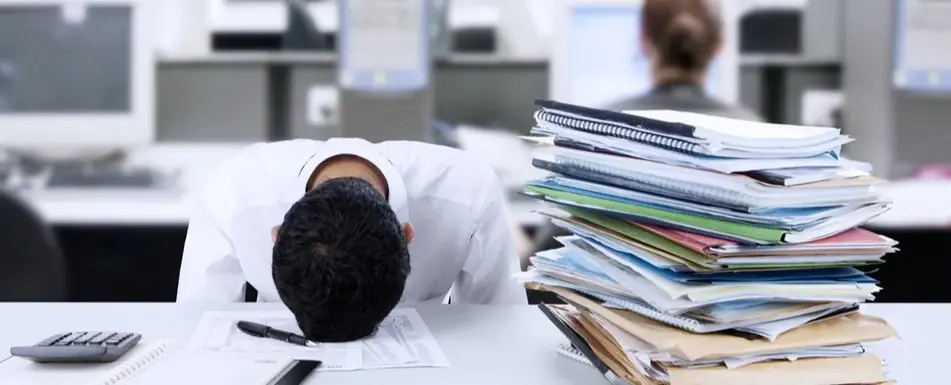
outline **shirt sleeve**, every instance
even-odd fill
[[[527,296],[525,288],[517,282],[514,276],[520,269],[519,259],[514,243],[505,209],[501,188],[497,182],[491,184],[493,188],[471,235],[463,270],[454,285],[451,297],[452,303],[483,304],[501,305],[506,304],[527,304]]]
[[[239,302],[243,300],[243,290],[245,278],[232,243],[223,230],[221,215],[221,207],[214,204],[218,201],[211,198],[217,194],[206,188],[196,205],[189,223],[182,260],[177,296],[177,302]]]

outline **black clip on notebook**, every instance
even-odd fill
[[[537,306],[547,318],[568,338],[572,345],[588,359],[591,363],[611,384],[618,385],[632,385],[628,381],[616,375],[591,349],[583,337],[566,324],[545,304],[542,303]]]

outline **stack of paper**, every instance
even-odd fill
[[[882,362],[879,358],[864,353],[862,343],[882,340],[896,336],[894,330],[882,319],[865,315],[853,314],[806,326],[785,334],[772,342],[757,340],[729,334],[694,334],[656,322],[635,313],[608,308],[571,291],[551,288],[568,302],[567,306],[541,306],[542,310],[566,335],[587,363],[601,370],[610,377],[623,379],[626,383],[638,385],[657,384],[693,384],[716,385],[753,384],[789,385],[798,384],[883,384],[890,382],[883,373]]]
[[[557,238],[562,248],[537,253],[531,260],[531,268],[517,278],[528,285],[555,292],[577,308],[562,311],[557,318],[597,350],[601,360],[615,348],[623,354],[611,371],[618,377],[640,372],[641,383],[693,384],[698,383],[758,383],[757,375],[787,373],[794,383],[857,384],[884,382],[878,359],[865,356],[861,343],[892,336],[886,322],[858,315],[859,304],[874,299],[878,282],[866,274],[896,249],[895,241],[858,227],[889,209],[891,203],[876,192],[878,181],[854,162],[840,159],[840,146],[851,141],[836,129],[760,124],[671,111],[612,112],[539,100],[534,133],[551,137],[553,145],[536,149],[532,164],[555,175],[527,183],[524,193],[552,204],[543,214],[573,235]],[[872,324],[880,326],[874,335],[844,334],[823,339],[825,327],[860,328]],[[827,373],[823,368],[848,367],[850,373]],[[686,346],[702,346],[710,351],[693,355]],[[779,174],[799,179],[769,180]],[[639,341],[625,349],[623,341]],[[734,342],[744,349],[731,350]]]

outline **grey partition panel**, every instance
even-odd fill
[[[453,124],[469,124],[505,128],[516,132],[527,133],[533,124],[534,99],[547,97],[549,93],[548,89],[549,75],[547,62],[506,62],[484,63],[444,62],[437,65],[434,82],[436,99],[436,117]]]
[[[267,97],[267,61],[213,61],[209,62],[176,62],[160,64],[158,74],[158,131],[160,141],[262,141],[267,139],[267,116],[270,103]],[[549,65],[544,61],[512,61],[493,58],[475,59],[437,61],[433,77],[434,117],[452,124],[468,124],[503,128],[526,134],[533,124],[534,99],[548,97]],[[308,119],[308,94],[312,87],[336,87],[336,60],[330,59],[282,63],[290,67],[288,91],[290,105],[286,106],[291,137],[321,139],[355,134],[343,130],[338,124],[314,125]],[[760,103],[763,94],[761,69],[745,66],[741,70],[741,103],[758,111],[762,110]],[[391,112],[375,110],[366,112],[384,117]],[[392,108],[400,109],[398,101]]]
[[[763,68],[758,66],[741,66],[740,71],[739,83],[740,104],[756,112],[761,116],[765,116],[766,106],[763,105],[764,91],[763,86],[764,82]]]
[[[532,116],[534,99],[548,96],[548,66],[546,62],[515,62],[492,60],[475,62],[451,62],[441,61],[436,64],[433,82],[435,110],[434,117],[453,124],[467,124],[498,127],[527,133],[533,122]],[[308,109],[307,94],[311,87],[333,85],[336,81],[335,62],[294,65],[291,74],[291,132],[293,136],[321,139],[334,136],[350,135],[336,125],[317,126],[310,124],[307,118]],[[373,114],[386,115],[386,111],[372,111]],[[401,105],[397,100],[392,108],[399,109]]]
[[[944,164],[951,163],[951,119],[951,99],[946,95],[918,95],[897,91],[893,97],[895,122],[894,150],[895,154],[895,169],[893,174],[898,175],[908,173],[915,167],[925,164],[940,163]]]
[[[432,141],[433,95],[431,87],[415,92],[394,94],[350,92],[344,91],[340,93],[340,111],[342,131],[342,136],[363,138],[372,142],[395,140],[407,140],[428,142]]]
[[[196,142],[210,141],[219,142],[244,142],[265,140],[267,130],[266,68],[264,64],[244,63],[231,63],[224,65],[217,63],[163,63],[158,66],[156,78],[157,136],[158,141],[175,142],[185,141]]]
[[[843,12],[843,90],[845,98],[844,127],[859,140],[845,147],[846,154],[854,158],[872,163],[877,175],[886,177],[892,174],[894,144],[893,135],[894,120],[892,99],[893,5],[892,0],[845,0]]]
[[[783,94],[783,123],[794,124],[801,124],[803,97],[807,90],[837,90],[841,88],[841,71],[838,65],[799,65],[786,68],[784,79]]]
[[[291,67],[289,91],[290,95],[290,133],[293,138],[306,138],[322,140],[342,136],[343,132],[338,124],[313,125],[308,119],[309,107],[308,94],[313,87],[328,87],[337,88],[336,60],[329,60],[325,62],[316,63],[298,64]],[[339,117],[339,110],[334,113]]]

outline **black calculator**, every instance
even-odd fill
[[[10,351],[11,355],[42,363],[50,363],[113,362],[122,357],[140,341],[142,336],[135,333],[109,332],[66,332],[54,335],[32,346],[11,347]]]

